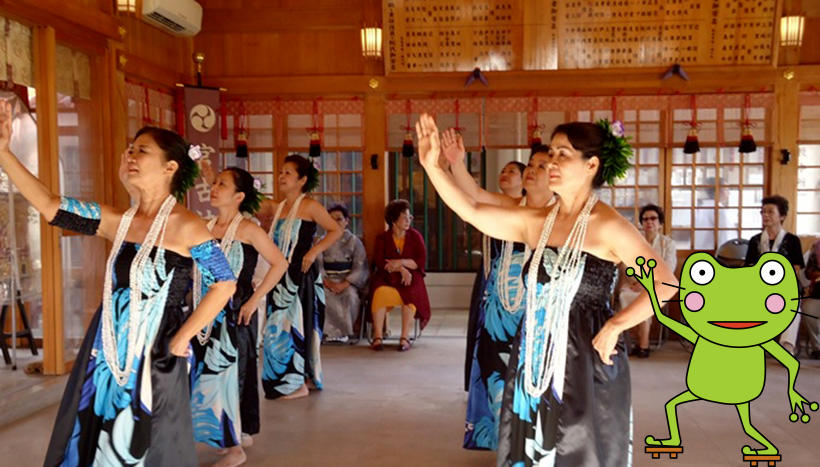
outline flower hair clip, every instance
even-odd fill
[[[611,123],[611,132],[613,136],[620,137],[624,137],[625,135],[625,129],[623,124],[620,120],[616,120]]]
[[[258,191],[261,189],[262,185],[262,183],[260,179],[254,177],[253,184],[254,189]]]
[[[188,150],[188,155],[191,159],[195,161],[199,160],[202,156],[202,153],[199,145],[190,145],[189,149]]]

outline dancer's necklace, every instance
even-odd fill
[[[278,246],[290,264],[297,243],[293,237],[292,232],[300,204],[306,195],[303,192],[295,201],[289,211],[282,232],[282,237]],[[281,216],[287,200],[283,200],[278,206],[273,220],[268,233],[269,237],[273,239],[277,224]]]
[[[502,245],[501,260],[499,267],[496,287],[502,307],[509,313],[514,313],[519,310],[523,302],[525,295],[525,291],[522,278],[523,272],[516,278],[514,286],[511,286],[510,270],[512,265],[512,257],[515,243],[510,241],[504,241]],[[529,258],[531,254],[531,249],[525,244],[521,265],[523,266]],[[526,196],[518,204],[523,207],[527,205]],[[515,294],[511,299],[510,295],[514,293]]]
[[[134,217],[139,207],[139,204],[133,206],[123,214],[106,264],[102,305],[102,340],[106,363],[119,386],[123,386],[128,382],[132,369],[131,367],[137,350],[144,347],[146,335],[146,323],[143,317],[143,309],[142,284],[146,266],[154,247],[158,246],[156,258],[163,258],[165,250],[162,246],[169,216],[177,201],[173,195],[169,195],[162,204],[136,254],[131,263],[129,273],[130,300],[126,355],[124,367],[120,367],[119,358],[117,332],[114,328],[114,322],[112,297],[113,293],[113,274],[115,262]]]
[[[234,217],[226,230],[220,243],[220,249],[227,258],[234,242],[239,225],[244,218],[241,213],[237,213]],[[194,270],[194,279],[193,292],[194,308],[196,308],[201,301],[202,277],[201,271],[195,265]],[[204,330],[198,332],[197,338],[201,345],[205,345],[209,340],[212,331],[213,321],[211,321]],[[238,275],[243,266],[244,257],[242,254],[237,268],[232,268],[234,275]],[[207,226],[208,230],[212,231],[216,224],[217,218],[209,220]]]
[[[557,393],[562,398],[566,360],[569,310],[580,283],[582,249],[591,212],[597,201],[597,196],[593,193],[589,197],[575,221],[573,226],[550,271],[550,281],[545,292],[538,296],[537,291],[538,274],[546,244],[551,234],[560,206],[556,205],[546,217],[540,238],[531,260],[527,280],[527,297],[525,323],[525,355],[524,368],[525,389],[532,397],[539,397],[545,393],[552,379]],[[540,359],[536,359],[535,351],[538,344],[547,347]],[[544,323],[537,323],[536,313],[537,309],[544,309]]]

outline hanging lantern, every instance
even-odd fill
[[[750,96],[748,94],[745,96],[744,115],[744,120],[742,124],[742,129],[741,140],[739,146],[739,153],[750,153],[755,152],[757,148],[751,129],[752,125],[749,119]]]
[[[697,112],[696,99],[693,94],[690,98],[690,106],[692,113],[692,118],[690,122],[690,129],[685,141],[683,152],[686,154],[694,154],[700,152],[700,148],[698,138],[697,126],[698,126],[696,119]]]

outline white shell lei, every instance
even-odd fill
[[[292,232],[300,204],[306,195],[303,193],[296,199],[287,216],[283,229],[281,244],[277,246],[290,264],[295,248],[297,242],[293,240]],[[273,239],[277,224],[281,216],[285,203],[284,199],[278,206],[275,215],[268,232],[269,237]]]
[[[515,278],[517,292],[511,301],[510,296],[512,290],[509,273],[512,265],[512,255],[514,248],[514,242],[504,241],[502,246],[501,261],[497,275],[496,289],[498,293],[500,302],[505,311],[510,313],[514,313],[519,310],[523,302],[525,295],[523,280],[521,275]],[[523,266],[529,258],[531,254],[531,249],[525,244],[524,256],[521,265]],[[519,203],[519,206],[526,206],[526,197],[523,197]]]
[[[227,257],[233,245],[238,227],[244,218],[241,213],[237,213],[229,225],[220,243],[220,249]],[[194,308],[196,308],[201,300],[202,279],[202,275],[197,266],[195,264],[193,276],[193,300]],[[201,345],[205,345],[209,340],[214,322],[212,320],[203,331],[198,332],[197,338]],[[213,218],[208,222],[207,227],[209,231],[212,231],[218,218]],[[239,263],[238,271],[233,271],[236,276],[241,271],[243,264],[243,260]]]
[[[592,193],[577,218],[563,246],[558,253],[550,274],[551,281],[545,293],[537,294],[538,275],[547,241],[552,231],[560,206],[556,205],[546,217],[539,241],[532,258],[527,277],[527,297],[525,323],[525,343],[524,382],[527,393],[534,397],[541,397],[547,390],[551,380],[555,379],[555,389],[560,400],[563,393],[566,358],[569,310],[580,283],[582,249],[591,211],[598,199],[597,195]],[[546,343],[546,351],[534,369],[536,341]],[[536,311],[542,307],[545,311],[544,322],[536,327]],[[533,383],[533,374],[537,375],[537,381]]]
[[[130,295],[126,358],[124,367],[120,368],[116,332],[114,328],[114,322],[112,301],[114,264],[139,205],[133,206],[123,214],[106,264],[102,305],[102,340],[106,363],[119,386],[123,386],[129,381],[136,350],[144,347],[146,335],[146,324],[143,319],[142,292],[142,282],[145,268],[154,247],[162,244],[170,214],[177,201],[173,195],[169,195],[162,204],[130,266],[129,275]],[[156,257],[161,258],[165,251],[160,245]]]

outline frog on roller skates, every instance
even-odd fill
[[[628,267],[626,274],[634,277],[649,294],[655,315],[660,323],[695,345],[688,366],[686,381],[687,390],[670,399],[665,406],[670,438],[658,439],[651,435],[646,437],[646,451],[656,458],[662,453],[668,453],[673,459],[682,449],[676,411],[677,405],[696,400],[703,400],[735,406],[745,433],[764,447],[754,449],[747,445],[742,448],[743,459],[754,465],[761,461],[774,465],[780,458],[778,449],[751,424],[749,403],[759,397],[764,387],[766,372],[764,349],[786,367],[789,375],[788,395],[791,412],[789,420],[807,423],[811,420],[804,406],[815,412],[818,408],[818,402],[809,402],[794,389],[800,363],[774,339],[787,328],[794,318],[798,306],[799,290],[795,271],[783,255],[765,252],[754,266],[739,268],[725,268],[708,254],[699,252],[689,256],[682,267],[680,286],[681,310],[688,326],[662,314],[654,288],[654,260],[636,259],[640,271]]]

